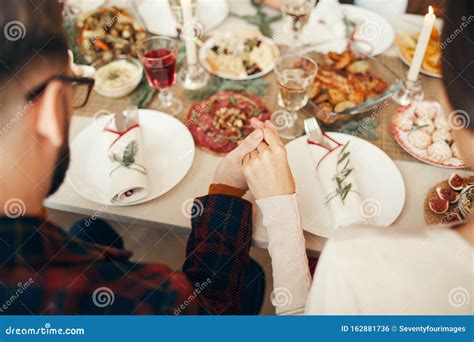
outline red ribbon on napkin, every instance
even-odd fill
[[[110,146],[111,147],[121,138],[132,130],[136,128],[140,127],[139,124],[136,124],[130,127],[126,130],[122,132],[119,132],[108,128],[104,128],[103,131],[105,132],[109,132],[115,134],[119,135],[118,136],[112,143]]]

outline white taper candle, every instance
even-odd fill
[[[417,81],[420,70],[424,57],[431,34],[436,17],[433,12],[433,8],[429,5],[429,12],[425,15],[423,25],[419,37],[413,58],[411,65],[409,69],[407,79],[413,82]]]
[[[189,36],[189,31],[193,30],[193,24],[194,20],[192,10],[192,5],[191,0],[181,0],[181,6],[183,13],[183,38],[185,42],[186,52],[186,57],[188,65],[193,65],[197,64],[197,53],[196,44],[194,38]]]

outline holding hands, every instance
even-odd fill
[[[217,169],[212,183],[228,185],[242,190],[246,190],[250,189],[256,199],[260,199],[273,196],[292,194],[295,192],[295,184],[287,159],[286,149],[275,129],[269,121],[263,123],[256,119],[252,119],[252,126],[256,129],[241,144],[224,158]]]
[[[260,199],[273,196],[293,194],[295,191],[295,183],[289,166],[285,147],[276,131],[269,121],[264,124],[258,120],[254,119],[251,124],[257,129],[262,129],[264,137],[262,141],[255,150],[245,156],[242,165],[242,169],[244,176],[251,191],[256,199]]]

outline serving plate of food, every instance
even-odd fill
[[[106,62],[122,55],[136,56],[135,46],[135,42],[146,37],[146,31],[140,24],[132,14],[125,9],[113,6],[109,6],[83,12],[75,20],[75,24],[76,40],[85,59],[89,63],[100,61]]]
[[[400,108],[394,116],[391,127],[391,131],[396,142],[408,153],[417,159],[428,164],[440,167],[449,168],[466,168],[458,147],[453,138],[451,128],[447,120],[445,119],[441,105],[435,101],[418,101],[410,105]]]
[[[279,55],[279,50],[275,43],[270,39],[253,30],[245,30],[236,32],[227,32],[215,35],[205,42],[199,53],[199,58],[202,65],[206,68],[208,72],[222,78],[233,80],[249,80],[261,77],[272,71],[274,67],[274,61]]]
[[[220,155],[224,155],[236,148],[239,142],[252,132],[252,128],[249,121],[254,117],[262,121],[269,120],[271,116],[269,109],[257,98],[248,94],[232,92],[220,92],[199,103],[194,104],[188,112],[185,118],[185,123],[192,135],[197,146],[212,153]]]
[[[400,89],[401,81],[397,74],[380,61],[364,53],[360,47],[361,43],[355,43],[345,49],[323,53],[316,52],[314,47],[302,51],[319,64],[318,73],[310,90],[310,97],[316,109],[315,116],[326,126],[352,119],[356,115],[365,113],[377,107],[389,99]]]
[[[441,65],[441,46],[439,30],[434,26],[430,38],[420,71],[422,73],[426,75],[438,78],[442,78]],[[395,47],[400,58],[406,65],[410,66],[413,58],[419,36],[419,32],[412,34],[405,33],[397,34],[395,41]]]
[[[468,219],[471,215],[474,201],[474,174],[463,176],[453,172],[449,178],[438,183],[434,187],[430,189],[426,197],[424,205],[424,216],[426,224],[438,224],[449,225],[456,224]]]

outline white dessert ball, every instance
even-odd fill
[[[412,131],[409,135],[409,140],[413,146],[419,149],[425,150],[431,145],[432,141],[431,136],[424,131],[420,130]]]
[[[416,126],[418,126],[418,130],[424,131],[425,132],[430,135],[434,132],[435,128],[433,120],[424,118],[418,118],[415,122]]]
[[[443,162],[451,158],[452,157],[452,153],[451,149],[447,143],[443,142],[435,142],[428,148],[427,153],[431,160],[439,162]]]
[[[439,130],[435,130],[432,135],[432,141],[435,142],[451,142],[453,139],[451,132],[449,130],[441,129],[437,129]]]

